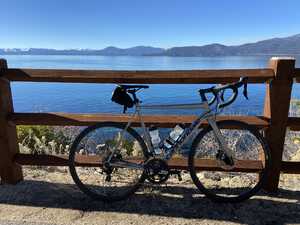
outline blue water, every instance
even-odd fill
[[[133,70],[174,70],[197,69],[217,69],[240,68],[266,68],[270,56],[230,57],[136,57],[122,56],[118,57],[96,56],[1,56],[1,58],[6,58],[10,68],[42,68],[85,69]],[[33,83],[13,82],[12,87],[15,112],[54,112],[99,113],[121,112],[121,107],[110,101],[111,94],[115,86],[114,84],[80,84],[58,83]],[[200,101],[197,90],[202,87],[207,87],[212,85],[201,85],[195,84],[191,85],[183,84],[179,85],[151,85],[150,89],[142,91],[139,96],[143,102],[148,104],[159,103],[175,103],[198,102]],[[241,95],[232,106],[226,109],[224,113],[249,114],[262,114],[265,91],[265,85],[249,84],[249,100],[247,101]],[[192,114],[197,113],[197,110],[183,110],[179,111],[175,110],[171,111],[150,111],[144,113],[177,113]],[[293,98],[300,98],[299,86],[295,85],[293,89]],[[297,64],[300,68],[300,56]]]

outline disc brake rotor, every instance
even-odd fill
[[[229,171],[227,170],[231,170],[236,167],[235,163],[236,163],[234,159],[234,157],[228,157],[225,153],[221,152],[218,152],[216,156],[216,158],[218,166],[219,166],[223,169]]]

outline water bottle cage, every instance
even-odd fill
[[[175,143],[174,141],[171,141],[169,137],[164,141],[162,143],[161,141],[160,148],[167,149],[169,149],[173,147]],[[165,141],[169,146],[170,144],[170,147],[166,146]]]

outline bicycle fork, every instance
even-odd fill
[[[216,157],[218,158],[225,162],[225,163],[231,165],[229,166],[233,166],[234,163],[233,158],[233,153],[231,149],[228,146],[223,135],[220,130],[218,126],[217,125],[216,121],[214,118],[208,117],[210,118],[207,118],[208,123],[209,123],[213,130],[215,136],[220,146],[221,153],[225,154],[225,158],[223,160],[222,157]]]

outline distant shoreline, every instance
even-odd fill
[[[268,54],[263,54],[235,55],[227,55],[203,56],[183,56],[163,55],[110,55],[82,54],[0,54],[0,57],[5,56],[93,56],[112,57],[169,57],[173,58],[188,57],[192,57],[196,58],[198,57],[205,58],[209,58],[216,57],[214,58],[221,57],[247,57],[266,56],[274,57],[277,56],[300,56],[300,53],[294,54],[279,54],[273,53],[275,54],[270,53]]]
[[[248,43],[240,45],[224,45],[216,43],[199,46],[191,46],[173,47],[168,49],[149,46],[138,46],[127,48],[120,48],[112,46],[101,49],[62,49],[36,48],[0,48],[0,55],[80,55],[103,56],[159,56],[182,57],[214,57],[237,56],[266,56],[275,55],[279,56],[286,55],[300,55],[300,34],[282,38],[274,38],[256,42],[254,43]]]

